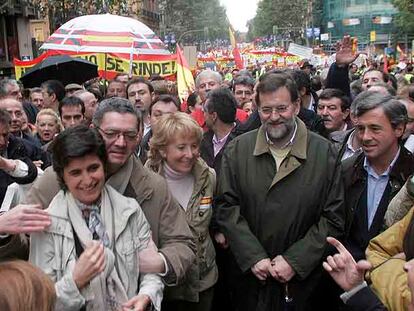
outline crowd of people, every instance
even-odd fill
[[[306,62],[296,69],[276,68],[253,73],[247,69],[224,72],[201,70],[195,78],[195,91],[181,104],[177,99],[177,89],[174,83],[155,76],[148,79],[120,74],[106,84],[97,78],[81,85],[49,80],[30,90],[25,90],[16,79],[0,80],[0,284],[0,305],[7,310],[145,310],[190,311],[365,310],[414,310],[414,220],[413,216],[414,194],[414,77],[411,64],[397,73],[385,73],[374,62],[367,68],[357,67],[350,38],[346,36],[338,47],[335,61],[323,75]]]

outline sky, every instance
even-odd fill
[[[226,7],[228,17],[231,23],[235,30],[242,32],[247,32],[246,22],[250,19],[254,17],[256,13],[257,4],[258,0],[220,0],[221,4]]]

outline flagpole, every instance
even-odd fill
[[[104,73],[104,93],[106,97],[107,89],[107,54],[105,51],[105,58]]]

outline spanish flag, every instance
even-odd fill
[[[231,25],[229,27],[229,32],[230,40],[233,50],[233,55],[235,62],[236,67],[239,69],[243,69],[244,68],[242,59],[240,53],[238,49],[236,40],[235,36],[234,31]]]
[[[176,46],[176,51],[177,59],[176,63],[177,67],[177,80],[178,94],[181,102],[186,101],[189,95],[194,91],[195,87],[194,78],[192,74],[187,61],[184,56],[183,52],[178,44]]]

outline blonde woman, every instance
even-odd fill
[[[209,234],[209,226],[212,215],[212,202],[215,185],[215,173],[199,156],[199,148],[202,137],[202,130],[192,118],[185,113],[178,112],[161,117],[153,129],[153,135],[150,141],[150,156],[145,166],[162,175],[167,180],[169,188],[172,194],[186,213],[186,218],[197,244],[197,254],[196,259],[189,271],[183,284],[179,286],[166,288],[165,297],[162,310],[189,310],[193,311],[210,310],[213,297],[213,286],[216,282],[218,275],[213,244]]]
[[[42,146],[52,141],[55,136],[63,130],[63,127],[58,116],[52,109],[48,108],[49,109],[44,109],[39,112],[36,119],[36,132],[35,136]]]

